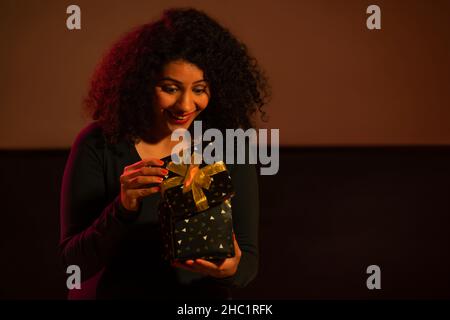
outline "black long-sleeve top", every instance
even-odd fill
[[[258,267],[258,240],[259,206],[256,166],[248,164],[227,164],[236,194],[231,200],[234,232],[242,254],[236,275],[223,279],[214,278],[171,266],[161,258],[161,242],[157,212],[157,205],[160,198],[159,193],[143,198],[139,211],[129,213],[120,203],[120,176],[123,172],[124,167],[140,161],[140,157],[133,143],[122,140],[115,144],[108,143],[99,125],[93,122],[81,131],[72,146],[65,170],[62,184],[60,213],[61,231],[59,250],[64,266],[78,265],[81,271],[82,289],[71,297],[104,299],[125,298],[176,299],[203,298],[230,298],[230,288],[246,286],[256,275]]]

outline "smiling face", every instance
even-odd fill
[[[155,122],[155,127],[162,132],[169,134],[179,128],[187,129],[198,115],[203,110],[207,107],[210,97],[210,90],[208,84],[204,79],[203,71],[195,65],[182,60],[177,60],[166,64],[153,89],[153,107]]]

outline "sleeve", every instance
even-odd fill
[[[259,221],[259,193],[256,166],[251,164],[235,164],[230,172],[235,190],[235,196],[231,199],[232,206],[233,226],[237,241],[242,253],[241,259],[236,273],[232,277],[214,280],[221,285],[228,287],[235,287],[240,288],[244,287],[255,278],[258,271],[259,259],[258,241]]]
[[[102,149],[89,132],[81,132],[75,141],[71,149],[65,168],[62,184],[60,203],[60,234],[59,252],[64,267],[71,265],[76,265],[80,267],[82,280],[88,279],[102,269],[115,250],[117,244],[126,232],[131,222],[138,216],[139,212],[132,212],[125,209],[121,204],[119,195],[111,202],[107,204],[103,164],[103,154]]]

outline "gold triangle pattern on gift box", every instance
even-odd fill
[[[199,258],[206,259],[218,259],[234,257],[234,246],[232,236],[232,212],[230,200],[226,200],[219,205],[209,208],[208,210],[197,213],[189,219],[171,219],[170,214],[170,209],[167,205],[161,204],[166,210],[161,210],[161,214],[165,214],[166,218],[161,217],[165,252],[164,257],[168,260],[182,260]]]

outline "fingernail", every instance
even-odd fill
[[[168,170],[166,169],[162,169],[162,171],[163,175],[167,175],[168,174]]]

